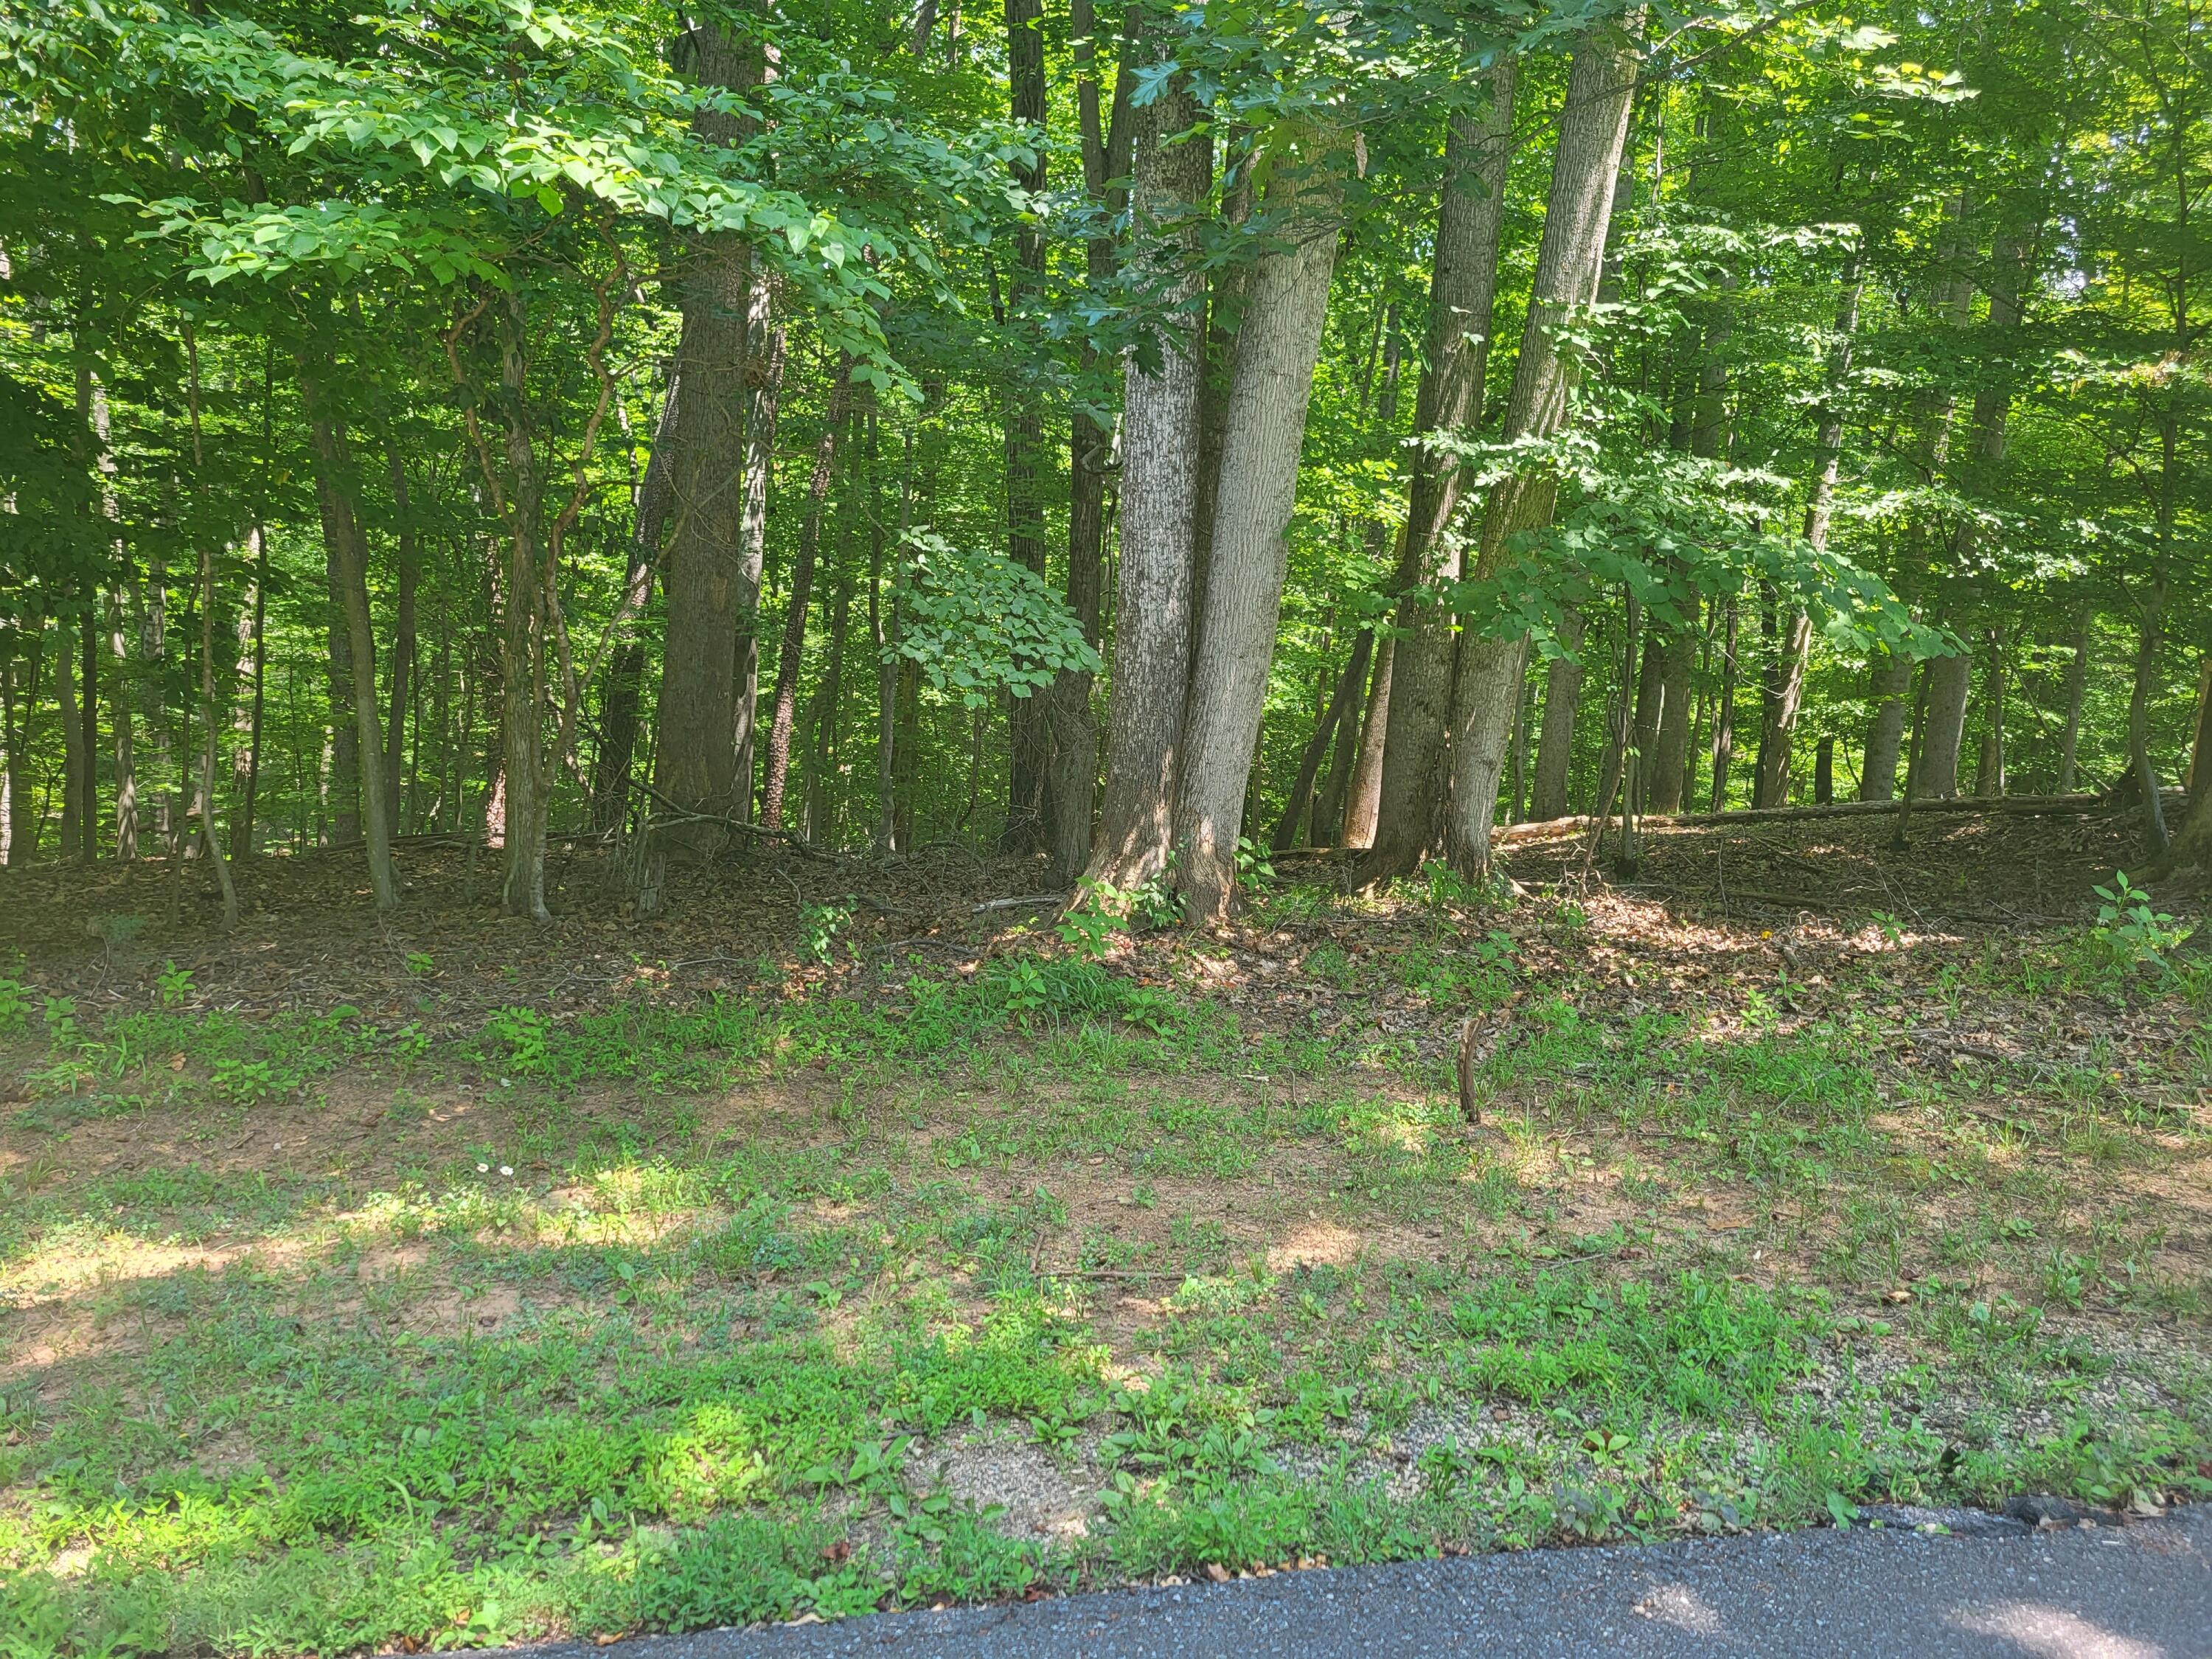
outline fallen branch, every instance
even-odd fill
[[[839,855],[815,846],[794,832],[769,829],[725,815],[689,811],[641,781],[632,779],[629,786],[669,810],[675,816],[647,819],[641,830],[645,834],[687,823],[710,823],[759,839],[787,845],[801,855],[821,862],[838,863]]]
[[[975,906],[970,914],[978,915],[1000,910],[1025,908],[1038,908],[1062,903],[1067,896],[1063,892],[1025,895],[987,901]]]

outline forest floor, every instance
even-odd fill
[[[378,921],[352,855],[270,859],[241,873],[246,918],[225,932],[200,867],[0,872],[0,1655],[401,1650],[758,1621],[1528,1545],[1846,1522],[1873,1503],[1983,1503],[2046,1492],[2138,1515],[2212,1490],[2212,955],[2095,915],[2130,830],[2106,817],[1923,816],[1903,854],[1880,817],[1656,828],[1637,882],[1588,875],[1564,832],[1512,848],[1519,896],[1486,906],[1445,876],[1354,897],[1328,858],[1295,857],[1231,929],[1092,936],[1028,903],[1037,869],[939,846],[897,865],[752,855],[675,879],[661,920],[630,922],[597,854],[556,858],[553,928],[496,918],[490,861],[438,843],[404,847],[406,903]],[[1463,1121],[1453,1060],[1472,1012],[1478,1124]]]

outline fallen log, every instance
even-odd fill
[[[2117,804],[2103,793],[2078,793],[2040,796],[1917,798],[1911,804],[1914,814],[2057,816],[2130,812],[2135,808]],[[1638,823],[1649,829],[1743,824],[1894,814],[1901,809],[1901,800],[1873,802],[1855,801],[1813,805],[1641,817]],[[1502,847],[1587,831],[1592,821],[1586,814],[1562,818],[1514,824],[1497,830],[1494,842]],[[2185,792],[2167,789],[2162,797],[2171,809],[2185,803]]]

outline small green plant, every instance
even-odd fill
[[[48,995],[45,1000],[44,1014],[51,1046],[57,1051],[70,1052],[82,1048],[84,1040],[78,1026],[76,1006],[74,999]]]
[[[172,960],[167,960],[156,979],[157,994],[163,1006],[173,1011],[181,1008],[190,1001],[197,990],[191,969],[180,968]]]
[[[2102,902],[2090,935],[2100,952],[2114,965],[2124,969],[2145,968],[2170,972],[2166,955],[2189,938],[2193,928],[2177,926],[2174,915],[2154,909],[2148,893],[2133,884],[2124,871],[2117,872],[2112,887],[2096,886],[2092,890]]]
[[[0,1034],[13,1033],[21,1030],[27,1023],[31,1003],[25,988],[21,981],[12,977],[0,976]]]
[[[1109,883],[1087,878],[1079,884],[1077,899],[1060,915],[1054,928],[1060,939],[1085,960],[1095,960],[1106,953],[1115,914],[1127,914],[1127,899]]]
[[[1248,836],[1239,836],[1235,851],[1237,885],[1249,891],[1264,890],[1278,878],[1268,849]]]
[[[408,974],[417,977],[428,976],[434,971],[434,959],[429,952],[419,951],[407,952],[404,962]]]
[[[801,953],[822,966],[830,965],[838,936],[849,925],[854,913],[849,896],[846,900],[805,906],[799,915]]]

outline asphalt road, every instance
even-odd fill
[[[1818,1530],[1635,1547],[1563,1550],[1291,1573],[1228,1583],[1110,1591],[1011,1606],[871,1616],[831,1624],[639,1639],[611,1650],[624,1659],[762,1659],[940,1656],[993,1659],[1333,1659],[1449,1654],[1664,1659],[1706,1655],[1847,1656],[1850,1658],[2208,1659],[2212,1654],[2212,1505],[2121,1527],[2041,1528],[1975,1516],[1954,1536],[1926,1536],[1906,1527]]]

